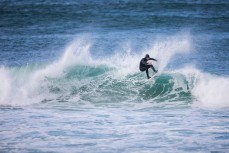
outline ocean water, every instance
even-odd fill
[[[167,1],[151,0],[58,0],[54,1],[50,0],[0,0],[0,7],[0,152],[67,152],[116,153],[177,152],[229,152],[229,49],[229,0],[187,0],[183,1],[175,0]],[[152,64],[160,71],[154,78],[147,80],[145,72],[140,72],[138,68],[140,59],[147,53],[159,61]]]

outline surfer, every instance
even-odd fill
[[[154,66],[152,65],[152,61],[149,60],[151,60],[158,61],[156,59],[152,58],[150,58],[149,54],[146,54],[144,58],[141,59],[140,63],[139,68],[141,72],[146,71],[147,78],[150,79],[151,77],[149,75],[148,69],[151,68],[152,68],[155,73],[159,72],[157,71],[159,70],[155,70]]]

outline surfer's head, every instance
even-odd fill
[[[149,54],[147,54],[146,53],[145,58],[150,58]]]

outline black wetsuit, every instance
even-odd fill
[[[149,58],[148,60],[146,58],[142,58],[140,62],[139,67],[140,71],[143,71],[141,72],[146,71],[147,78],[151,78],[149,76],[148,69],[151,68],[152,68],[154,72],[157,72],[153,66],[151,63],[151,65],[147,65],[147,61],[149,60],[152,60],[157,61],[157,60],[153,58]]]

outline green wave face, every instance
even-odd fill
[[[134,102],[135,103],[146,101],[151,102],[174,102],[181,101],[190,102],[193,98],[190,91],[190,82],[187,81],[185,76],[181,74],[175,74],[163,73],[149,80],[146,79],[145,73],[139,72],[125,76],[117,76],[118,70],[113,68],[109,68],[105,66],[100,66],[96,67],[77,65],[79,66],[73,66],[66,69],[61,77],[54,78],[46,77],[43,84],[42,89],[46,88],[48,92],[55,96],[59,102],[68,101],[72,101],[73,97],[78,97],[78,101],[90,102],[95,104],[99,104],[103,103],[105,104],[130,103]]]

